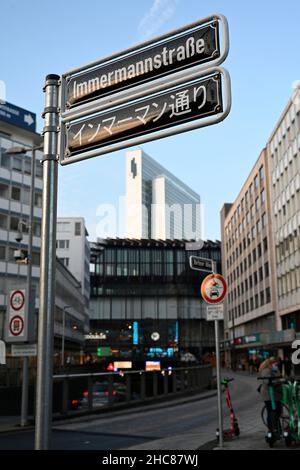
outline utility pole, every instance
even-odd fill
[[[41,243],[40,282],[40,300],[38,334],[37,378],[36,397],[36,417],[35,450],[49,450],[52,421],[53,344],[54,328],[55,286],[56,251],[57,192],[58,168],[57,152],[58,146],[58,102],[60,77],[56,75],[47,75],[44,91],[45,92],[44,129],[43,183],[42,220]]]

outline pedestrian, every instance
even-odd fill
[[[254,369],[255,365],[254,361],[252,357],[250,357],[249,362],[249,371],[251,376],[254,372]]]
[[[280,373],[278,367],[278,358],[272,357],[267,359],[260,365],[259,370],[259,377],[265,379],[259,388],[262,399],[265,403],[267,410],[267,422],[269,430],[273,431],[274,426],[274,422],[272,404],[269,394],[268,378],[272,377],[276,377],[280,378]],[[273,383],[274,389],[274,396],[276,407],[275,413],[276,413],[278,419],[280,418],[282,410],[281,397],[282,399],[281,390],[281,384],[278,378],[278,383],[277,381]]]
[[[285,377],[290,377],[292,369],[292,362],[289,357],[286,356],[283,362],[284,367]]]
[[[255,369],[258,374],[259,370],[261,362],[259,358],[260,357],[256,357],[255,361],[254,362]]]

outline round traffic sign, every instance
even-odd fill
[[[15,316],[11,318],[9,326],[10,331],[13,336],[17,336],[21,335],[24,329],[24,321],[22,317],[18,315],[15,315]]]
[[[203,298],[207,303],[214,304],[220,303],[224,299],[227,292],[227,284],[225,280],[221,275],[213,273],[205,277],[202,283],[201,288],[201,294]]]
[[[16,311],[17,311],[21,310],[24,305],[25,301],[25,297],[23,292],[20,290],[15,290],[17,291],[12,292],[10,299],[10,304],[12,309]]]

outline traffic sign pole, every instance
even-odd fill
[[[60,77],[56,75],[47,75],[45,89],[45,103],[44,118],[45,122],[44,135],[43,182],[42,229],[41,240],[40,287],[40,300],[38,334],[37,376],[36,397],[37,401],[36,412],[35,450],[49,450],[52,415],[52,391],[53,357],[54,316],[55,294],[56,243],[57,197],[58,163],[57,159],[58,147],[57,143],[58,121],[58,105],[59,83]]]
[[[222,400],[221,377],[220,350],[219,325],[219,320],[214,320],[215,328],[215,341],[216,363],[216,373],[217,389],[218,411],[218,427],[219,447],[222,448],[223,446],[223,419]],[[207,276],[206,280],[214,277],[220,281],[223,286],[223,292],[219,294],[219,298],[215,301],[212,297],[212,294],[208,294],[205,287],[201,286],[201,292],[203,297],[205,301],[211,304],[217,304],[222,301],[226,294],[227,288],[226,282],[221,276],[217,274],[217,269],[215,260],[211,260],[212,264],[212,269],[213,273],[214,274]]]

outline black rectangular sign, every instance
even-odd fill
[[[151,95],[145,98],[127,103],[108,112],[103,112],[93,117],[86,118],[66,126],[66,140],[64,158],[71,161],[73,156],[78,155],[82,152],[98,149],[148,134],[193,121],[213,116],[223,111],[221,73],[217,72],[208,77],[197,79],[190,83],[170,88],[165,91]]]
[[[207,272],[211,272],[213,271],[212,264],[212,260],[198,257],[196,256],[191,256],[190,259],[190,267],[195,270],[203,271]]]
[[[67,78],[66,95],[66,108],[69,109],[85,103],[146,82],[186,68],[215,60],[220,57],[219,22],[215,20],[208,23],[186,31],[175,37],[168,38],[159,42],[155,40],[146,47],[141,46],[132,52],[110,61],[104,60],[93,68]]]

